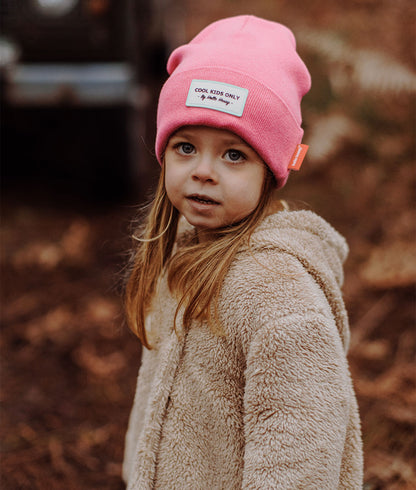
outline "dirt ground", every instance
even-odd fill
[[[98,202],[86,203],[49,197],[47,188],[41,195],[6,189],[2,196],[0,269],[1,281],[0,381],[1,385],[0,452],[0,487],[5,490],[26,489],[124,489],[120,476],[125,431],[132,400],[140,357],[140,345],[124,324],[121,295],[124,271],[130,246],[131,221],[136,214],[135,199],[103,205]],[[365,490],[408,490],[416,488],[416,365],[415,304],[416,262],[415,247],[416,229],[414,142],[414,104],[414,100],[394,94],[378,99],[384,113],[382,121],[355,99],[353,108],[365,116],[370,128],[366,145],[356,140],[323,161],[305,161],[302,171],[292,176],[282,195],[296,206],[312,208],[345,235],[350,246],[350,255],[345,266],[345,299],[349,313],[352,336],[349,360],[361,413],[365,455]],[[343,9],[345,2],[335,2],[333,10],[322,10],[328,2],[311,2],[305,14],[305,22],[320,9],[327,27],[339,20],[341,29],[353,29],[360,34],[360,45],[385,48],[393,56],[409,64],[412,58],[398,28],[409,29],[404,13],[410,2],[383,2],[374,10],[376,1],[351,1],[360,10],[360,18]],[[187,23],[187,33],[193,33],[206,23],[207,16],[202,7]],[[369,15],[395,23],[393,28],[384,30]],[[295,16],[288,2],[275,2],[289,11],[288,20]],[[333,105],[342,104],[347,112],[353,104],[333,99]],[[217,16],[215,5],[225,2],[210,2],[212,16]],[[266,7],[257,14],[273,17]]]

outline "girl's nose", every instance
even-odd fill
[[[205,182],[216,183],[218,179],[216,171],[215,166],[214,158],[210,156],[201,156],[196,163],[195,167],[193,168],[192,175],[192,179],[198,181]]]

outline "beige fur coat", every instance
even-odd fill
[[[289,489],[329,490],[362,488],[362,454],[359,416],[346,358],[349,339],[348,321],[340,288],[343,281],[343,264],[348,251],[345,240],[326,222],[310,211],[285,211],[269,216],[259,225],[251,240],[251,248],[239,251],[225,280],[220,301],[220,318],[226,332],[226,337],[213,336],[206,324],[195,324],[186,335],[178,335],[171,328],[176,304],[169,292],[166,281],[162,281],[147,326],[154,349],[144,351],[126,441],[123,475],[129,490],[160,489]]]

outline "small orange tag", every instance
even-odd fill
[[[289,171],[290,170],[299,170],[302,164],[309,147],[308,145],[302,144],[298,144],[296,149],[292,157],[288,166]]]

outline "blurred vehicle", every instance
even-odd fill
[[[61,190],[85,197],[115,198],[132,188],[145,190],[148,184],[150,155],[142,141],[145,131],[149,97],[147,61],[156,44],[154,35],[157,11],[149,0],[0,0],[0,48],[2,147],[2,186],[27,184]]]

